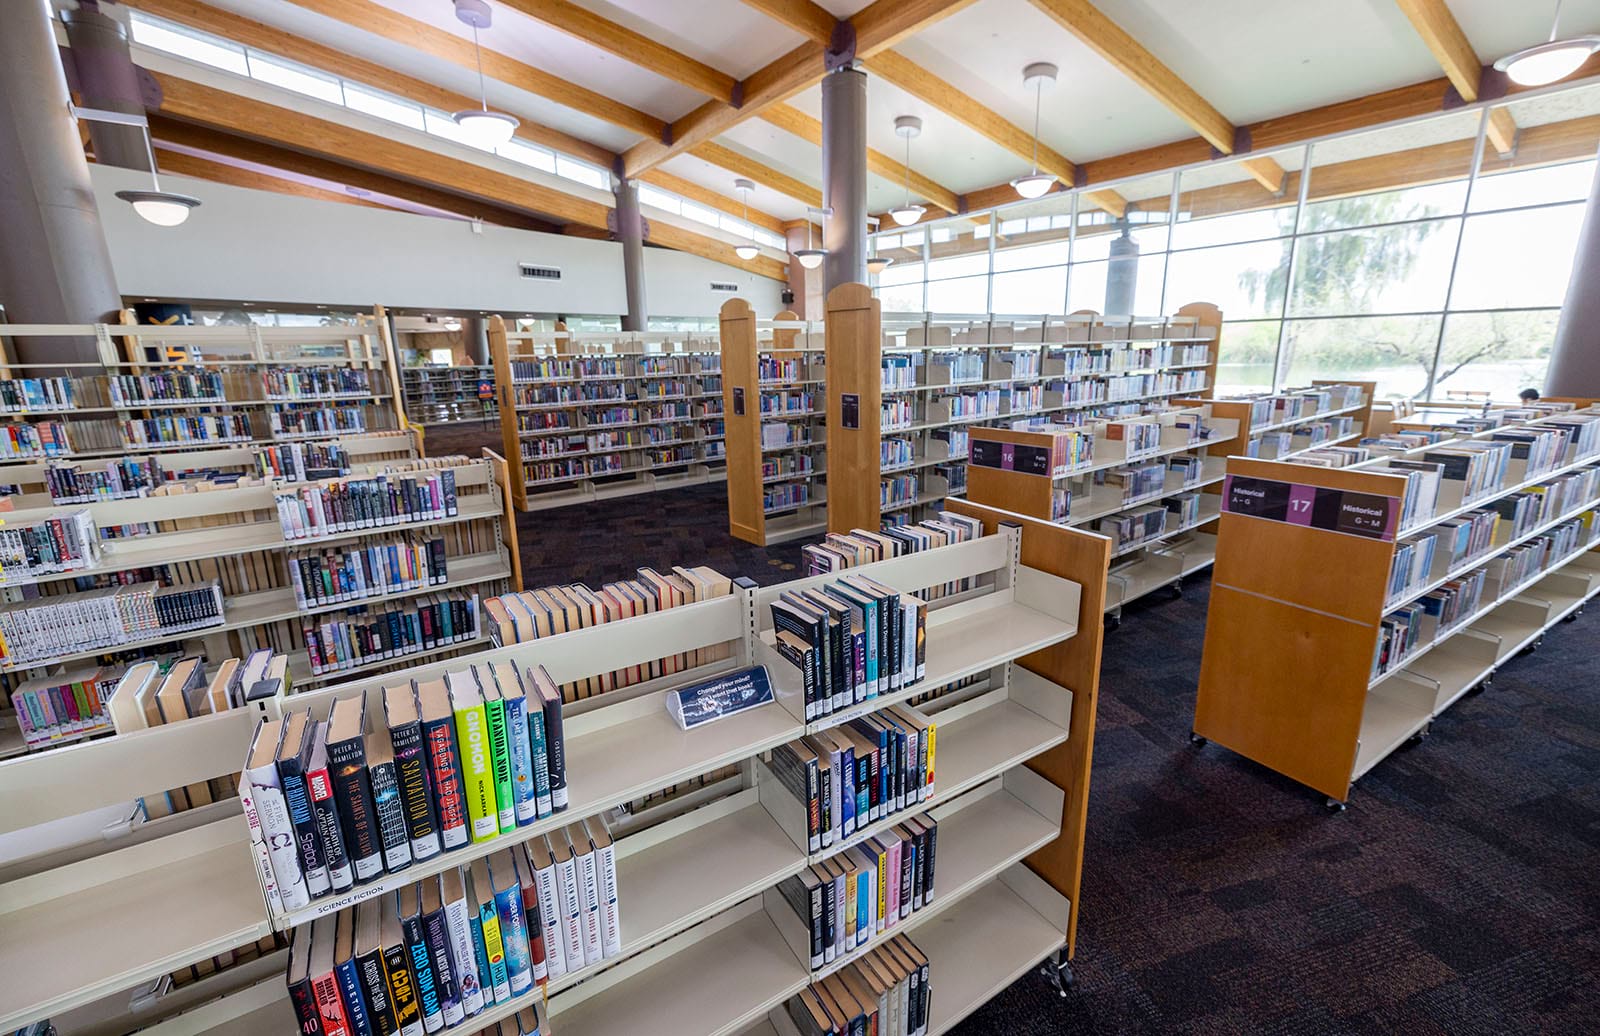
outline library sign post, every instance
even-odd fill
[[[1223,512],[1391,542],[1396,538],[1401,500],[1397,497],[1354,492],[1246,476],[1228,475],[1224,478]]]

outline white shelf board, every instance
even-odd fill
[[[1426,726],[1432,718],[1432,710],[1384,693],[1381,689],[1368,692],[1363,711],[1357,753],[1351,779],[1358,779]]]

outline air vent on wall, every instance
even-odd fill
[[[710,282],[710,289],[715,292],[736,293],[739,291],[739,285],[735,283],[725,282]]]
[[[536,279],[558,280],[562,278],[562,272],[560,268],[524,263],[519,263],[519,274],[521,278]]]

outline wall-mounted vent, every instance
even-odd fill
[[[559,280],[562,278],[562,272],[560,268],[524,263],[519,263],[519,277],[530,279]]]
[[[715,292],[736,293],[740,290],[738,284],[727,282],[710,282],[710,289]]]

